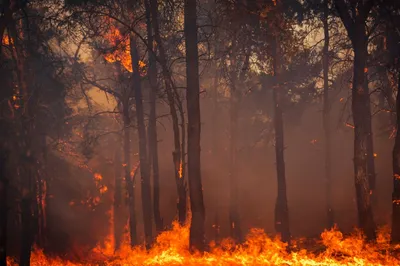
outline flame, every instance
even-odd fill
[[[13,41],[11,37],[10,38],[8,34],[4,34],[2,37],[2,45],[6,46],[10,46],[8,45],[13,44]]]
[[[285,244],[277,238],[271,238],[261,229],[251,229],[243,244],[236,245],[232,239],[225,239],[218,245],[214,242],[210,242],[210,251],[202,255],[196,253],[192,255],[189,251],[189,223],[181,227],[178,222],[174,222],[172,230],[162,232],[157,238],[152,248],[148,252],[142,247],[130,248],[127,243],[123,244],[120,250],[114,253],[114,243],[111,235],[100,245],[95,248],[78,263],[67,261],[57,257],[48,257],[39,249],[33,250],[30,263],[34,266],[45,265],[52,266],[67,265],[71,266],[98,265],[300,265],[322,265],[326,266],[351,265],[400,265],[400,259],[390,252],[398,250],[400,246],[390,246],[390,236],[388,227],[382,228],[378,233],[377,242],[373,244],[365,242],[360,231],[356,231],[351,235],[346,237],[335,227],[330,230],[325,230],[321,235],[321,240],[314,243],[312,248],[317,248],[319,252],[313,252],[301,247],[305,245],[302,239],[293,241],[293,252],[288,252]],[[9,266],[16,265],[9,257],[7,262]],[[110,222],[114,221],[111,216]]]
[[[94,175],[94,179],[97,181],[101,181],[103,179],[101,175],[102,174],[96,173]]]
[[[114,50],[109,52],[104,55],[105,60],[111,63],[118,62],[116,61],[120,62],[126,70],[132,73],[133,72],[132,67],[132,63],[130,51],[130,43],[129,34],[122,34],[118,28],[111,26],[109,32],[105,35],[105,39],[109,42],[111,46]],[[139,60],[138,65],[140,74],[143,76],[147,73],[145,69],[146,65],[143,61]]]
[[[183,163],[184,162],[180,161],[179,170],[178,169],[179,178],[182,178],[183,176]]]
[[[131,177],[134,177],[136,172],[137,172],[138,168],[140,165],[140,161],[138,162],[137,163],[132,169],[130,173]]]

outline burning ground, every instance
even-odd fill
[[[131,249],[126,243],[119,251],[114,253],[112,237],[88,253],[77,262],[72,260],[48,257],[39,250],[32,252],[31,265],[36,266],[47,265],[51,266],[66,265],[72,266],[95,265],[327,265],[375,265],[400,265],[400,246],[391,246],[388,241],[390,237],[386,228],[379,231],[377,243],[366,243],[360,232],[346,237],[336,229],[323,232],[320,240],[301,240],[293,241],[291,251],[287,252],[287,245],[278,239],[269,237],[262,229],[252,229],[247,236],[245,242],[240,245],[235,245],[233,240],[224,239],[217,246],[214,242],[210,243],[209,250],[203,255],[189,253],[189,226],[180,226],[175,222],[172,230],[161,233],[151,249],[147,251],[142,247]],[[8,265],[15,265],[10,258]]]

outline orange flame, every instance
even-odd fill
[[[10,46],[8,45],[13,44],[13,42],[12,38],[10,38],[8,34],[4,34],[2,38],[2,45],[6,46]]]
[[[133,72],[132,67],[132,63],[130,51],[130,43],[129,34],[122,34],[119,29],[115,27],[111,27],[109,31],[105,36],[105,38],[115,50],[104,55],[105,60],[111,63],[119,62],[123,65],[126,70],[132,73]],[[143,61],[139,61],[138,65],[140,74],[143,76],[146,72],[145,69],[146,65]]]
[[[179,170],[178,169],[179,178],[182,178],[183,176],[183,163],[184,162],[180,161]]]
[[[130,248],[125,242],[120,250],[114,253],[113,248],[113,240],[108,238],[94,249],[80,262],[72,262],[57,258],[46,257],[41,250],[35,249],[32,254],[31,259],[32,265],[47,265],[51,266],[66,265],[72,266],[97,265],[205,265],[312,265],[328,265],[332,266],[347,265],[353,266],[358,265],[400,265],[400,259],[387,250],[394,250],[400,247],[390,245],[389,227],[383,228],[378,232],[377,242],[374,244],[365,242],[361,233],[357,231],[350,236],[346,237],[336,228],[324,231],[321,235],[321,241],[315,242],[314,246],[320,247],[320,252],[312,252],[301,248],[302,240],[294,240],[295,251],[287,252],[286,245],[277,238],[271,238],[261,229],[251,229],[243,244],[236,245],[232,239],[224,239],[219,246],[214,241],[210,245],[210,251],[202,255],[189,253],[189,224],[182,226],[174,221],[172,230],[162,232],[157,238],[152,248],[148,252],[142,247]],[[7,265],[16,265],[9,257]]]

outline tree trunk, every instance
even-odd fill
[[[280,55],[280,45],[276,36],[275,47],[275,52],[273,60],[274,75],[275,77],[276,83],[273,89],[274,115],[275,143],[277,175],[278,193],[275,208],[275,226],[276,230],[281,236],[281,240],[290,244],[290,238],[291,238],[289,226],[289,219],[287,198],[285,170],[284,153],[284,140],[283,117],[283,113],[281,103],[281,92],[282,88],[280,82],[278,81],[281,70],[281,66],[279,61]]]
[[[6,170],[6,165],[7,155],[3,147],[1,147],[0,156],[0,265],[6,265],[7,253],[7,235],[8,203],[7,198],[8,198],[7,194],[8,190],[8,180]]]
[[[122,191],[121,168],[121,164],[122,166],[120,151],[121,153],[120,146],[120,142],[118,141],[117,147],[114,158],[114,198],[113,207],[114,227],[114,231],[115,251],[119,250],[121,246],[124,225],[123,218],[122,207]]]
[[[358,3],[359,9],[352,6],[348,6],[344,0],[335,0],[335,5],[352,43],[354,51],[354,56],[352,94],[352,110],[354,126],[354,173],[359,225],[368,239],[371,240],[375,239],[375,224],[371,204],[371,185],[373,188],[374,168],[371,160],[367,156],[373,156],[372,137],[370,106],[370,99],[366,75],[367,70],[366,64],[368,53],[367,49],[368,43],[368,37],[366,34],[366,21],[371,10],[374,4],[374,0],[368,0],[363,3]],[[350,7],[356,18],[351,18],[348,12]]]
[[[398,86],[398,90],[396,100],[397,129],[393,151],[393,183],[392,204],[392,225],[391,242],[395,244],[400,243],[400,71],[399,73]]]
[[[218,84],[219,80],[218,69],[218,62],[215,62],[215,73],[213,85],[212,96],[213,107],[212,124],[213,131],[212,142],[212,154],[214,162],[215,168],[219,167],[218,160],[219,160],[218,155],[219,148],[217,135],[218,129]],[[220,205],[220,201],[217,193],[216,200],[216,210],[214,220],[215,241],[218,245],[220,242],[220,228],[219,217]],[[216,182],[218,188],[220,187],[219,182]],[[215,55],[217,51],[216,48]]]
[[[237,123],[238,117],[238,102],[239,100],[238,93],[235,82],[232,82],[231,94],[230,101],[230,170],[229,174],[230,178],[230,200],[229,215],[230,223],[231,237],[239,242],[242,241],[242,234],[241,230],[239,214],[238,209],[238,200],[237,167],[237,139],[238,127]],[[231,79],[236,80],[234,77]],[[237,75],[234,72],[233,75]]]
[[[151,192],[150,177],[147,152],[146,127],[144,121],[144,115],[142,94],[141,85],[141,79],[139,71],[139,56],[137,48],[136,39],[132,34],[130,40],[130,47],[132,63],[133,76],[133,88],[135,97],[136,109],[136,114],[139,139],[139,153],[140,165],[142,197],[142,203],[145,239],[146,247],[149,249],[152,241],[152,205]]]
[[[355,55],[354,62],[354,69],[352,95],[352,109],[354,124],[354,160],[355,182],[357,202],[358,211],[359,225],[363,230],[369,240],[375,239],[375,224],[373,218],[373,214],[371,205],[370,188],[367,163],[368,144],[371,131],[369,122],[370,118],[369,101],[370,101],[368,89],[365,85],[365,75],[367,52],[367,38],[364,33],[364,23],[357,29],[362,33],[355,37],[354,46],[354,51]]]
[[[130,243],[133,248],[137,243],[136,219],[135,206],[135,202],[134,187],[132,177],[130,171],[131,171],[130,152],[130,128],[131,124],[130,120],[129,107],[128,101],[126,98],[123,104],[123,109],[124,131],[124,165],[123,163],[125,173],[125,177],[128,194],[129,218]]]
[[[192,219],[190,229],[189,247],[193,250],[195,249],[203,251],[205,247],[204,231],[205,211],[203,199],[200,162],[200,138],[201,130],[200,107],[200,94],[198,53],[197,28],[196,0],[184,0],[184,31],[185,37],[186,59],[187,92],[188,136],[188,174],[190,198],[190,203],[192,214]]]
[[[157,133],[156,116],[156,96],[158,88],[157,79],[157,68],[155,54],[155,49],[153,43],[153,34],[151,16],[150,5],[149,0],[145,0],[146,15],[147,27],[148,45],[148,49],[152,49],[149,53],[149,72],[150,94],[149,92],[150,103],[149,126],[148,131],[149,153],[149,163],[152,167],[153,179],[153,209],[156,229],[159,234],[163,229],[163,221],[161,217],[160,210],[160,197],[159,176],[158,153]]]
[[[186,198],[186,185],[184,179],[184,146],[185,137],[182,129],[182,143],[181,143],[178,117],[176,107],[176,100],[174,96],[174,87],[170,73],[167,66],[166,55],[160,34],[158,18],[158,5],[157,0],[150,0],[151,6],[150,6],[152,18],[153,19],[154,35],[160,54],[159,59],[165,84],[167,96],[169,104],[172,121],[174,137],[174,150],[172,154],[173,163],[175,168],[175,179],[177,188],[178,198],[177,206],[179,223],[184,226],[187,214]],[[182,116],[182,128],[184,130],[184,121]],[[183,117],[183,110],[181,110],[181,114]]]
[[[331,171],[331,120],[330,113],[331,105],[330,107],[329,88],[329,81],[328,77],[329,71],[329,46],[330,40],[328,19],[329,11],[328,0],[324,0],[324,12],[323,17],[324,37],[323,62],[324,91],[323,104],[323,122],[325,142],[325,172],[326,200],[327,222],[327,228],[332,228],[334,225],[334,213],[332,208],[332,204]]]
[[[23,170],[24,174],[26,175],[27,179],[24,180],[25,184],[22,189],[21,208],[21,224],[22,228],[21,235],[21,244],[20,258],[19,266],[30,266],[30,260],[33,237],[32,223],[33,221],[31,189],[32,185],[32,179],[30,165]]]

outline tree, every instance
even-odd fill
[[[324,34],[323,61],[323,82],[324,86],[323,105],[323,120],[325,148],[325,172],[326,194],[327,203],[326,207],[327,215],[327,224],[330,229],[334,226],[334,214],[333,210],[332,203],[331,172],[331,145],[332,147],[331,138],[331,122],[330,113],[331,105],[330,101],[329,92],[329,47],[330,43],[329,24],[328,20],[329,18],[329,0],[323,0],[323,13],[322,18]]]
[[[158,62],[160,63],[165,86],[166,93],[172,119],[174,146],[174,150],[172,153],[172,157],[175,170],[175,179],[178,195],[178,201],[177,205],[178,213],[178,220],[181,225],[185,224],[187,213],[187,196],[186,185],[184,177],[185,171],[185,122],[182,104],[176,91],[175,85],[173,81],[171,72],[168,67],[167,62],[167,54],[162,41],[161,37],[158,12],[158,4],[157,0],[150,0],[150,5],[151,15],[153,20],[154,36],[159,52]],[[180,134],[178,112],[179,109],[181,121],[181,132]]]
[[[370,100],[366,76],[367,69],[366,65],[368,53],[367,49],[368,41],[368,36],[366,32],[366,21],[374,4],[374,0],[363,1],[359,0],[351,3],[350,5],[344,0],[335,0],[335,6],[346,29],[348,36],[351,41],[354,52],[354,69],[352,89],[352,110],[354,125],[354,173],[358,213],[358,220],[360,228],[363,230],[369,240],[375,239],[375,224],[372,210],[370,193],[374,186],[374,169],[369,158],[373,157],[371,120],[370,107]]]
[[[146,17],[147,35],[147,47],[149,50],[148,56],[149,60],[149,69],[148,74],[150,86],[150,90],[149,97],[150,105],[149,124],[148,131],[149,151],[149,155],[150,163],[152,167],[153,179],[153,209],[156,228],[157,232],[160,232],[163,228],[163,221],[160,214],[160,206],[159,208],[160,200],[159,195],[160,191],[159,182],[160,175],[159,171],[158,158],[158,153],[156,115],[156,96],[158,89],[157,74],[156,55],[155,57],[156,52],[154,47],[153,28],[151,17],[150,2],[149,0],[145,0]]]
[[[190,229],[189,245],[191,249],[196,249],[203,251],[205,247],[204,231],[205,211],[203,200],[200,161],[200,135],[201,131],[200,108],[199,100],[200,96],[199,73],[197,29],[197,21],[196,0],[185,0],[184,5],[184,31],[185,37],[186,59],[187,95],[187,105],[188,125],[187,129],[188,143],[188,173],[190,200],[190,204],[192,215],[192,219]]]
[[[141,79],[139,69],[139,55],[136,41],[136,37],[131,34],[130,39],[130,49],[132,68],[132,84],[135,98],[136,116],[138,129],[139,141],[140,172],[141,174],[142,200],[142,204],[146,247],[149,248],[152,241],[152,208],[150,178],[147,150],[146,129],[144,121],[144,115],[141,85]]]

